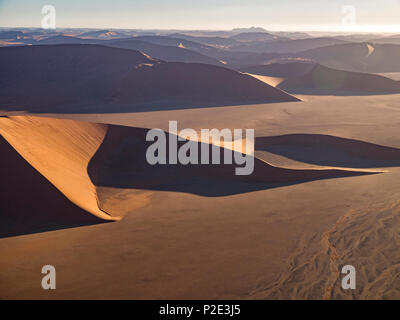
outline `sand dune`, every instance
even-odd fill
[[[400,72],[389,72],[387,73],[382,73],[378,74],[380,75],[393,80],[400,81]]]
[[[310,63],[304,62],[290,62],[288,63],[272,63],[263,65],[259,65],[247,66],[239,69],[240,71],[245,72],[252,74],[264,76],[276,77],[283,78],[288,78],[295,77],[303,75],[307,73],[313,69],[316,63],[308,62]]]
[[[162,36],[151,35],[147,36],[138,36],[134,39],[152,43],[162,45],[179,47],[181,45],[185,48],[195,51],[207,56],[214,57],[218,54],[220,50],[218,48],[193,41],[185,40],[187,39],[178,38],[167,36]]]
[[[33,45],[47,45],[68,44],[98,44],[100,40],[94,39],[85,39],[77,37],[64,35],[58,35],[54,36],[43,39],[37,41],[33,39],[30,39],[26,41],[30,43]]]
[[[159,64],[152,67],[147,66],[143,66],[132,71],[127,75],[119,85],[114,97],[115,103],[127,103],[135,99],[136,103],[148,103],[149,99],[154,99],[156,89],[158,89],[156,97],[159,105],[182,106],[190,106],[190,105],[201,106],[203,102],[213,105],[220,103],[225,104],[240,104],[246,101],[251,100],[255,102],[267,99],[271,102],[284,101],[298,101],[298,99],[259,81],[250,76],[241,74],[234,71],[209,65],[195,64],[167,63],[169,64]],[[171,81],[172,74],[174,82]]]
[[[307,62],[291,62],[287,63],[273,63],[265,65],[253,66],[242,68],[240,69],[251,74],[256,74],[256,77],[281,89],[289,92],[309,94],[356,94],[365,94],[396,93],[400,92],[400,82],[378,75],[345,71],[329,68],[318,64]],[[368,49],[367,55],[372,55],[374,51],[373,47]]]
[[[400,166],[400,149],[370,143],[353,139],[342,138],[330,135],[312,134],[290,134],[288,135],[261,137],[257,138],[255,142],[255,149],[267,151],[271,153],[283,156],[300,162],[324,166],[363,168],[369,168]]]
[[[15,39],[16,39],[23,36],[23,32],[21,31],[13,31],[9,30],[11,31],[1,31],[0,34],[0,39],[10,40]]]
[[[373,43],[380,44],[400,44],[400,35],[392,35],[394,36],[389,36],[377,38],[372,39],[368,40]]]
[[[254,78],[226,68],[203,64],[167,63],[152,58],[137,51],[94,45],[59,45],[52,46],[10,47],[0,48],[0,67],[2,71],[0,82],[0,102],[2,109],[15,110],[28,110],[38,112],[61,110],[65,112],[91,112],[146,111],[168,109],[219,106],[230,104],[262,103],[299,100]]]
[[[80,208],[71,202],[44,177],[34,168],[0,135],[0,192],[1,196],[0,207],[0,238],[67,228],[101,223],[105,221]]]
[[[272,86],[277,87],[284,81],[288,78],[294,77],[298,76],[303,75],[311,70],[315,65],[314,63],[300,62],[292,62],[288,63],[271,63],[263,65],[257,65],[242,67],[238,69],[241,71],[247,73],[256,78]]]
[[[127,36],[125,34],[120,32],[108,30],[91,30],[93,31],[89,31],[82,33],[79,34],[80,37],[97,38],[114,38]]]
[[[346,41],[334,38],[328,37],[323,37],[319,38],[295,39],[280,39],[272,41],[257,42],[248,44],[244,44],[232,47],[232,50],[244,51],[251,52],[255,52],[262,53],[260,52],[289,53],[298,52],[326,46],[335,45],[346,43]]]
[[[207,196],[217,196],[247,192],[269,188],[276,184],[286,184],[299,183],[319,179],[324,179],[369,174],[378,172],[368,172],[353,170],[347,170],[327,169],[295,170],[276,167],[256,158],[254,165],[254,172],[247,176],[239,176],[235,175],[236,164],[198,165],[194,164],[182,165],[150,165],[146,160],[146,150],[152,143],[146,141],[146,134],[148,129],[114,126],[110,125],[103,143],[90,162],[88,170],[90,177],[96,186],[133,189],[157,190],[187,192]],[[219,147],[220,156],[223,160],[224,149]],[[178,142],[178,147],[184,144],[186,142]],[[202,142],[197,147],[201,148]],[[200,153],[198,160],[200,164]]]
[[[337,70],[316,64],[310,71],[303,75],[286,79],[279,84],[278,87],[283,90],[287,90],[290,92],[304,93],[321,94],[351,94],[355,95],[360,94],[377,94],[400,93],[400,82],[378,75],[362,73]]]
[[[358,157],[369,158],[377,160],[400,160],[400,149],[396,148],[383,146],[367,142],[355,140],[356,139],[341,138],[329,135],[313,134],[290,134],[288,135],[265,137],[260,137],[256,139],[255,148],[258,149],[274,145],[283,145],[281,144],[310,146],[327,145],[340,149]]]
[[[156,190],[186,192],[207,196],[218,196],[241,193],[264,189],[285,184],[301,183],[307,181],[378,173],[353,170],[321,169],[286,169],[273,166],[259,159],[254,159],[254,172],[248,176],[235,176],[236,165],[229,164],[211,165],[150,165],[146,159],[146,151],[151,142],[146,142],[147,129],[106,125],[77,121],[25,116],[0,117],[0,132],[25,160],[46,178],[72,202],[83,209],[102,219],[115,220],[127,213],[123,210],[119,210],[119,205],[105,210],[102,204],[110,202],[123,189],[141,190],[141,192],[134,192],[128,200],[131,206],[128,210],[133,211],[141,203],[145,203],[148,194],[142,190]],[[221,159],[224,157],[224,148],[218,147]],[[211,145],[207,144],[211,156]],[[178,147],[186,143],[179,142]],[[132,200],[138,204],[133,205]]]
[[[231,38],[227,38],[218,36],[196,36],[179,33],[175,33],[168,36],[171,36],[169,37],[184,39],[190,41],[201,43],[209,46],[220,47],[228,47],[237,44],[239,44],[239,42]]]
[[[46,178],[72,202],[83,209],[102,219],[115,220],[127,213],[125,209],[121,211],[118,204],[109,210],[107,204],[123,189],[134,189],[143,191],[131,193],[131,198],[127,199],[131,206],[127,211],[132,211],[146,201],[147,194],[144,190],[156,190],[186,192],[207,196],[218,196],[241,193],[264,189],[285,184],[301,183],[307,181],[378,173],[353,170],[321,169],[288,169],[276,167],[256,158],[253,173],[248,176],[235,176],[235,165],[230,164],[210,165],[151,165],[146,161],[146,149],[151,143],[146,141],[146,129],[97,124],[78,121],[22,116],[0,118],[0,132],[25,160]],[[219,152],[222,160],[224,155],[224,148],[219,147]],[[186,142],[179,142],[179,146]]]
[[[284,78],[276,77],[264,76],[255,74],[247,73],[248,74],[259,80],[264,82],[274,87],[276,87],[285,80]]]
[[[376,73],[391,72],[396,72],[400,70],[398,59],[400,51],[400,46],[395,44],[382,44],[360,43],[349,43],[347,44],[340,44],[312,49],[293,55],[294,56],[312,59],[321,64],[334,68],[352,71]],[[371,47],[375,50],[371,53]]]
[[[44,108],[49,107],[53,109],[67,105],[86,103],[105,99],[110,87],[115,86],[116,82],[133,67],[144,63],[150,64],[159,62],[137,51],[122,49],[117,49],[94,45],[71,45],[14,47],[0,48],[0,65],[2,71],[0,97],[2,108],[33,109],[40,107]]]
[[[70,200],[78,206],[96,216],[106,220],[115,220],[111,216],[99,208],[95,187],[92,183],[87,173],[87,168],[89,161],[103,141],[107,129],[104,125],[73,121],[21,116],[21,117],[0,118],[0,133],[17,151],[22,157],[48,180]]]
[[[116,38],[112,36],[99,39],[95,38],[83,38],[61,35],[50,37],[39,41],[31,40],[27,40],[27,42],[36,45],[76,44],[94,44],[126,49],[137,50],[142,52],[152,57],[169,62],[205,63],[215,65],[224,65],[217,60],[217,59],[206,56],[198,52],[177,46],[173,45],[164,45],[140,40],[136,37],[130,37]],[[108,38],[110,40],[104,40]]]
[[[208,64],[223,66],[223,64],[216,59],[204,55],[195,51],[190,50],[183,47],[166,45],[161,45],[143,41],[141,40],[137,40],[134,38],[120,40],[108,41],[101,44],[103,44],[111,47],[138,50],[147,54],[152,57],[169,62],[203,63]]]
[[[282,55],[278,53],[258,53],[235,51],[230,51],[224,50],[214,57],[227,62],[228,66],[237,70],[241,70],[241,68],[249,66],[249,64],[254,65],[259,65],[268,63],[277,59],[282,59]]]

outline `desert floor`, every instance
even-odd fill
[[[400,168],[395,166],[377,166],[381,174],[314,181],[221,197],[208,197],[191,194],[165,191],[143,191],[147,200],[130,212],[122,221],[0,239],[0,298],[53,299],[280,299],[343,299],[400,298],[400,201]],[[43,116],[139,127],[168,129],[168,120],[178,120],[178,129],[191,128],[254,128],[256,137],[297,133],[326,134],[344,138],[350,138],[386,146],[400,148],[400,95],[351,97],[323,96],[298,96],[304,102],[298,102],[139,113],[113,114],[47,114]],[[256,155],[274,165],[291,168],[317,167],[333,165],[316,150],[307,150],[304,159],[321,158],[318,164],[266,151],[257,151]],[[57,272],[57,289],[46,291],[41,288],[41,267],[47,264],[55,265]],[[357,271],[357,289],[344,291],[341,287],[341,266],[353,264]],[[120,190],[119,197],[110,200],[109,206],[127,206],[135,202],[134,197],[129,191]]]

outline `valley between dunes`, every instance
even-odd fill
[[[85,114],[28,114],[21,112],[3,112],[10,118],[0,117],[1,135],[38,171],[57,189],[75,205],[97,217],[119,221],[111,223],[89,224],[78,227],[0,238],[0,298],[49,299],[354,299],[400,298],[400,254],[398,250],[400,219],[400,139],[398,132],[400,121],[400,95],[352,96],[298,96],[303,103],[291,102],[198,109],[127,113]],[[152,174],[151,179],[139,179],[140,175],[127,165],[123,166],[136,180],[113,179],[100,174],[114,165],[101,157],[118,145],[121,136],[142,137],[142,128],[160,128],[168,131],[168,120],[178,120],[178,129],[225,128],[254,128],[256,137],[256,173],[267,171],[265,185],[250,181],[232,181],[208,171],[182,170],[172,177],[162,171]],[[357,271],[357,289],[351,292],[340,289],[341,265],[353,264]],[[57,291],[41,290],[41,267],[50,263],[57,268]],[[291,178],[286,183],[270,184],[275,168],[285,171]],[[322,179],[311,176],[316,172],[329,174]],[[167,188],[158,187],[161,180],[166,182]],[[298,179],[299,169],[303,179]],[[177,176],[180,182],[174,185]]]

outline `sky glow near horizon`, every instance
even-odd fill
[[[44,5],[52,5],[56,8],[58,28],[113,28],[138,29],[227,30],[255,26],[264,28],[268,30],[358,32],[387,32],[400,33],[400,0],[350,0],[346,1],[330,0],[281,0],[277,1],[261,0],[203,0],[199,1],[179,0],[115,0],[111,1],[99,0],[0,0],[0,27],[40,27],[42,17],[41,10]],[[342,8],[349,5],[354,6],[356,15],[356,24],[342,25],[344,15]]]

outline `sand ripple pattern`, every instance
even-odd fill
[[[321,234],[316,234],[308,239],[304,237],[298,242],[298,246],[287,262],[287,269],[282,271],[274,282],[269,285],[261,285],[250,294],[249,298],[259,299],[400,299],[400,252],[398,248],[400,244],[400,203],[396,200],[389,205],[383,201],[365,210],[350,210],[337,220],[335,224]],[[340,275],[341,267],[348,264],[353,265],[357,272],[356,282],[357,286],[356,290],[342,290],[341,285],[341,280],[344,275]]]

